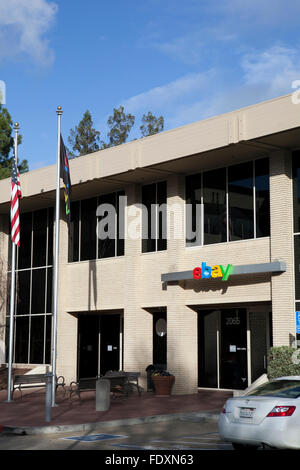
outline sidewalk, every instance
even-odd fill
[[[20,398],[19,391],[15,392],[13,403],[5,403],[8,394],[4,389],[0,393],[0,430],[7,431],[11,430],[28,433],[49,432],[56,432],[60,430],[69,430],[93,428],[98,424],[125,420],[123,424],[134,424],[140,422],[153,420],[149,417],[157,417],[168,419],[177,414],[194,414],[198,415],[219,414],[226,399],[232,396],[231,392],[213,391],[204,391],[191,395],[173,395],[165,397],[156,397],[153,392],[143,392],[141,396],[134,392],[127,398],[121,396],[111,400],[111,405],[109,410],[105,412],[96,412],[95,407],[95,392],[83,392],[81,404],[78,397],[74,397],[71,405],[67,394],[65,398],[62,391],[58,392],[56,402],[58,406],[52,409],[52,418],[51,423],[45,423],[45,389],[33,389],[23,392],[23,399]]]

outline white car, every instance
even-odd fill
[[[274,448],[283,449],[300,449],[300,376],[290,376],[275,379],[255,389],[243,396],[231,398],[226,401],[219,420],[219,432],[220,436],[224,441],[231,442],[234,449],[256,449],[262,445]]]

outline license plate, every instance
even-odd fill
[[[240,411],[240,418],[252,418],[254,413],[255,408],[241,408]]]

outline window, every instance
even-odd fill
[[[253,162],[233,166],[228,168],[228,189],[229,211],[229,240],[236,240],[254,238],[253,188]]]
[[[201,225],[202,213],[202,205],[203,201],[202,194],[202,186],[201,182],[202,178],[202,174],[197,174],[195,175],[187,176],[186,181],[186,210],[187,208],[186,217],[186,241],[187,245],[198,245],[202,244],[202,229]]]
[[[71,221],[69,243],[68,258],[69,262],[92,260],[99,258],[104,258],[124,255],[124,219],[125,207],[121,198],[125,196],[124,190],[116,193],[112,193],[71,203]],[[97,225],[101,227],[107,235],[105,238],[101,237],[97,237]],[[102,215],[97,216],[97,210],[102,206],[104,209]],[[107,224],[108,214],[112,214],[112,220]],[[105,205],[109,205],[107,212]]]
[[[203,245],[268,236],[270,235],[270,206],[269,183],[269,158],[254,161],[223,168],[204,172],[186,177],[186,246],[192,246]]]
[[[155,184],[146,185],[142,187],[142,203],[145,208],[142,214],[142,253],[166,250],[167,249],[166,228],[166,220],[167,216],[166,212],[167,192],[167,187],[166,182],[153,183]]]
[[[109,229],[108,225],[104,226],[104,230],[108,235],[105,239],[98,238],[98,257],[101,258],[113,257],[116,253],[116,234],[117,228],[115,223],[111,228],[111,234],[108,233]],[[116,197],[115,193],[111,194],[105,195],[99,198],[99,204],[110,205],[116,210]],[[108,213],[109,212],[105,211],[104,215],[99,217],[98,221],[104,220]]]
[[[203,175],[203,192],[204,214],[204,244],[220,243],[227,240],[226,217],[226,169],[220,169],[212,171],[206,172]]]
[[[298,151],[293,153],[293,201],[294,223],[294,233],[300,233],[300,157],[300,152]]]
[[[79,261],[79,244],[80,222],[80,201],[76,201],[71,203],[71,219],[69,233],[70,233],[68,243],[69,241],[68,254],[68,261],[70,262],[74,261]]]
[[[91,198],[93,199],[81,200],[81,240],[80,261],[96,259],[96,245],[97,239],[96,234],[97,220],[96,216],[97,206],[97,198]]]
[[[293,207],[294,229],[294,271],[295,293],[295,299],[296,303],[295,307],[295,311],[300,311],[300,158],[300,151],[295,151],[297,152],[293,152],[292,159],[293,175]],[[298,347],[300,344],[300,335],[297,333],[297,337]]]
[[[270,203],[269,180],[269,158],[264,159],[255,161],[255,197],[256,219],[256,237],[262,237],[270,235]]]
[[[51,335],[52,309],[52,273],[53,251],[53,208],[50,208],[20,215],[21,243],[16,262],[16,302],[15,335],[14,363],[31,363],[35,364],[50,363]],[[7,324],[10,318],[7,317]]]

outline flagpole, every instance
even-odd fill
[[[59,233],[60,211],[60,145],[61,123],[61,116],[63,112],[61,106],[58,106],[56,111],[58,119],[58,129],[57,152],[56,196],[56,206],[55,229],[55,252],[54,261],[53,284],[54,291],[53,294],[53,313],[52,336],[52,404],[51,402],[52,408],[56,406],[55,400],[56,390],[56,370],[57,348],[57,323],[58,301],[58,277],[59,255]]]
[[[16,250],[16,245],[11,241],[11,279],[10,302],[10,315],[9,338],[9,347],[8,370],[8,374],[7,397],[7,402],[12,402],[12,374],[13,352],[14,328],[15,295],[15,272]],[[14,127],[15,134],[14,141],[14,149],[16,165],[17,167],[18,153],[18,140],[19,124],[15,122]]]

